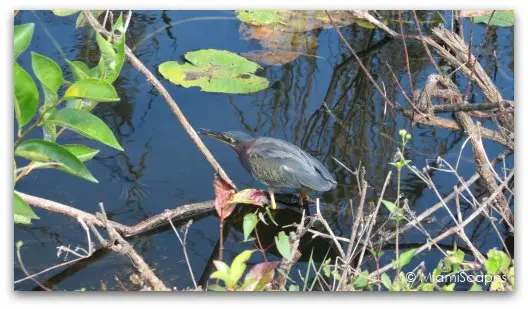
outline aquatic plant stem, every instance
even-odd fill
[[[194,143],[212,167],[220,176],[224,180],[236,190],[236,187],[209,150],[204,144],[175,101],[164,86],[146,66],[137,58],[129,47],[125,45],[125,54],[132,66],[142,73],[151,84],[160,94],[165,100],[170,109],[177,118]],[[105,37],[111,37],[111,34],[102,27],[90,11],[85,10],[84,12],[86,19],[94,30]]]

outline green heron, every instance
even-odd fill
[[[301,203],[307,196],[308,192],[312,190],[319,191],[328,191],[336,187],[336,182],[333,177],[321,162],[316,159],[297,146],[282,140],[268,137],[260,137],[256,138],[243,132],[234,131],[224,132],[217,132],[204,129],[199,129],[199,133],[208,136],[226,143],[234,149],[239,160],[245,169],[253,175],[253,177],[267,186],[271,201],[271,208],[275,210],[276,206],[274,195],[274,191],[282,189],[289,188],[301,190]]]

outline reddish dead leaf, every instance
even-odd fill
[[[235,189],[216,174],[213,185],[215,194],[215,208],[219,216],[222,220],[226,218],[231,214],[237,204],[229,203],[227,201],[231,200],[235,193]]]
[[[276,66],[285,64],[291,62],[297,58],[301,54],[300,52],[290,51],[274,50],[276,51],[268,50],[263,50],[259,51],[253,51],[245,53],[241,53],[242,56],[250,60],[266,65],[274,65]]]
[[[231,199],[226,202],[228,203],[239,204],[251,204],[259,206],[263,206],[269,202],[268,198],[265,192],[261,190],[253,189],[245,189],[233,195]]]
[[[262,291],[273,279],[276,266],[279,264],[279,260],[274,262],[265,262],[257,264],[245,275],[244,283],[251,282],[245,286],[244,291]]]

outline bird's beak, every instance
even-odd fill
[[[213,131],[206,129],[201,128],[197,130],[199,134],[207,136],[221,141],[231,146],[232,146],[237,142],[232,138],[227,136],[221,132]]]

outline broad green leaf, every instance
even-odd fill
[[[251,269],[246,275],[244,279],[244,284],[243,286],[245,291],[261,291],[273,280],[275,269],[280,262],[278,260],[273,262],[265,262],[257,264],[251,268]]]
[[[497,274],[502,271],[506,274],[511,262],[510,259],[505,252],[495,249],[491,249],[487,254],[488,258],[484,264],[488,275],[493,275]]]
[[[63,77],[61,69],[59,65],[51,59],[47,57],[31,51],[32,61],[32,67],[37,79],[41,82],[43,86],[55,93],[59,90],[60,87],[63,83]]]
[[[180,85],[186,88],[196,86],[200,87],[202,91],[208,92],[231,93],[250,93],[262,90],[268,88],[268,79],[253,74],[261,67],[257,64],[245,58],[233,53],[223,50],[206,49],[186,53],[185,57],[188,62],[181,64],[174,61],[170,61],[163,63],[159,66],[159,71],[163,76],[176,85]]]
[[[215,266],[217,270],[211,274],[210,278],[213,279],[218,279],[222,280],[227,283],[229,279],[229,266],[225,263],[221,261],[216,260],[212,262]]]
[[[251,213],[244,215],[243,222],[244,241],[248,240],[248,238],[253,230],[254,230],[258,222],[258,216],[252,213]]]
[[[65,127],[78,133],[88,138],[93,139],[118,150],[122,151],[124,150],[116,139],[113,133],[103,121],[94,115],[86,111],[72,108],[64,108],[57,111],[46,119],[44,123],[50,123],[58,126]]]
[[[65,145],[61,145],[77,157],[82,162],[90,160],[100,151],[96,149],[93,149],[84,145],[78,144],[67,144]]]
[[[34,23],[26,23],[28,24],[16,25],[14,27],[14,58],[16,59],[23,52],[27,49],[31,42],[34,29]]]
[[[491,14],[483,15],[474,17],[473,20],[476,23],[482,23],[491,25],[495,26],[506,27],[510,27],[514,25],[515,20],[514,11],[512,10],[496,10],[491,17]],[[490,22],[490,17],[492,18]]]
[[[34,219],[40,219],[33,211],[29,205],[18,195],[14,192],[14,223],[17,224],[31,224],[31,220]]]
[[[105,81],[96,79],[83,79],[76,82],[67,89],[64,95],[64,99],[71,99],[82,98],[99,102],[120,101],[116,91],[112,85]]]
[[[254,251],[255,250],[246,250],[236,256],[233,261],[230,268],[229,273],[229,277],[230,281],[233,285],[237,283],[238,281],[242,276],[247,266],[246,267],[246,262],[250,259]]]
[[[410,262],[414,256],[417,250],[418,249],[411,249],[404,252],[399,255],[399,268],[401,268],[409,263],[411,263]],[[397,266],[396,268],[398,268]]]
[[[367,270],[365,270],[356,277],[353,282],[353,287],[357,290],[361,290],[367,287],[368,285],[368,274],[369,274]]]
[[[18,124],[20,128],[29,123],[37,111],[39,98],[38,90],[32,78],[16,61],[14,64],[14,85],[15,107],[15,112]]]
[[[15,155],[20,157],[39,162],[54,162],[58,163],[69,173],[92,182],[98,182],[89,171],[86,167],[76,156],[60,145],[47,141],[35,139],[31,139],[22,142],[15,150]]]
[[[384,286],[390,291],[392,290],[392,282],[390,278],[386,273],[382,273],[381,276],[381,281]]]
[[[64,17],[62,16],[67,16],[75,14],[80,11],[78,10],[52,10],[52,11],[54,15]],[[82,16],[82,13],[81,14]]]
[[[275,236],[275,240],[276,246],[280,254],[286,259],[291,262],[293,259],[293,255],[292,248],[290,243],[289,238],[285,233],[286,232],[282,231],[277,235],[279,236]]]
[[[98,72],[97,67],[90,69],[87,64],[81,61],[74,61],[66,60],[72,72],[75,81],[78,81],[82,79],[93,79],[97,78],[98,74]]]

